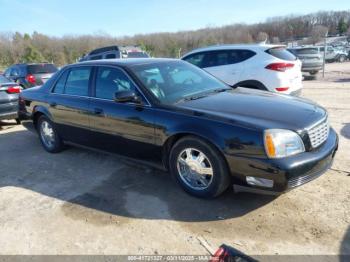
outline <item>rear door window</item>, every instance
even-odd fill
[[[79,67],[77,68],[72,68],[69,73],[66,81],[64,93],[66,94],[80,96],[88,96],[89,83],[91,72],[91,67]]]
[[[36,64],[34,65],[28,65],[27,70],[28,74],[37,74],[52,73],[56,73],[54,72],[58,71],[57,67],[52,64]]]
[[[286,48],[282,47],[275,47],[267,50],[265,52],[277,58],[288,61],[293,61],[297,60],[296,56],[292,53],[287,50]]]

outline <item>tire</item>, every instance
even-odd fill
[[[342,63],[346,61],[346,56],[345,55],[341,55],[338,60],[341,64]]]
[[[37,130],[39,137],[41,143],[45,150],[50,153],[57,153],[62,151],[64,147],[64,144],[62,140],[56,130],[54,125],[52,121],[50,120],[45,116],[40,116],[37,123]]]
[[[317,72],[319,71],[313,71],[308,73],[310,73],[310,75],[314,76],[319,73]]]
[[[17,125],[20,125],[21,123],[20,119],[18,118],[15,119]]]
[[[189,136],[181,139],[175,143],[171,150],[169,160],[169,166],[170,172],[175,179],[186,192],[194,196],[202,198],[215,198],[224,192],[231,184],[231,179],[227,165],[221,153],[213,146],[209,143],[199,138],[193,136]],[[211,172],[207,172],[208,174],[212,172],[212,175],[207,175],[206,176],[206,171],[202,171],[203,175],[198,175],[201,170],[209,170],[211,167]],[[185,173],[189,174],[191,179],[186,178]],[[200,152],[202,157],[203,161],[199,161]],[[200,179],[192,179],[192,176],[196,177],[200,177]],[[191,156],[193,156],[188,158],[188,151]]]

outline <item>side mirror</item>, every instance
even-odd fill
[[[114,100],[119,103],[130,103],[141,104],[142,102],[142,101],[140,97],[136,95],[134,91],[119,91],[115,93],[115,95]]]

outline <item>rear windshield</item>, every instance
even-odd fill
[[[142,52],[128,52],[127,57],[130,58],[147,58],[149,57],[146,53]]]
[[[286,48],[282,47],[277,47],[266,50],[265,52],[277,58],[288,61],[295,61],[297,59],[295,55],[288,51]]]
[[[52,64],[37,64],[35,65],[28,65],[27,69],[29,74],[33,74],[48,73],[53,73],[59,70]]]
[[[12,81],[1,75],[0,76],[0,84],[9,83],[13,82]]]
[[[302,49],[293,49],[292,51],[299,55],[301,55],[306,54],[304,55],[311,54],[318,54],[318,49],[314,48],[304,48]]]

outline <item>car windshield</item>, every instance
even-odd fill
[[[225,84],[204,71],[186,62],[180,61],[168,61],[166,62],[158,62],[132,66],[131,69],[153,96],[157,98],[161,103],[168,104],[173,104],[181,101],[198,99],[211,94],[231,89]]]
[[[13,82],[12,81],[1,75],[0,76],[0,84],[9,83]]]

